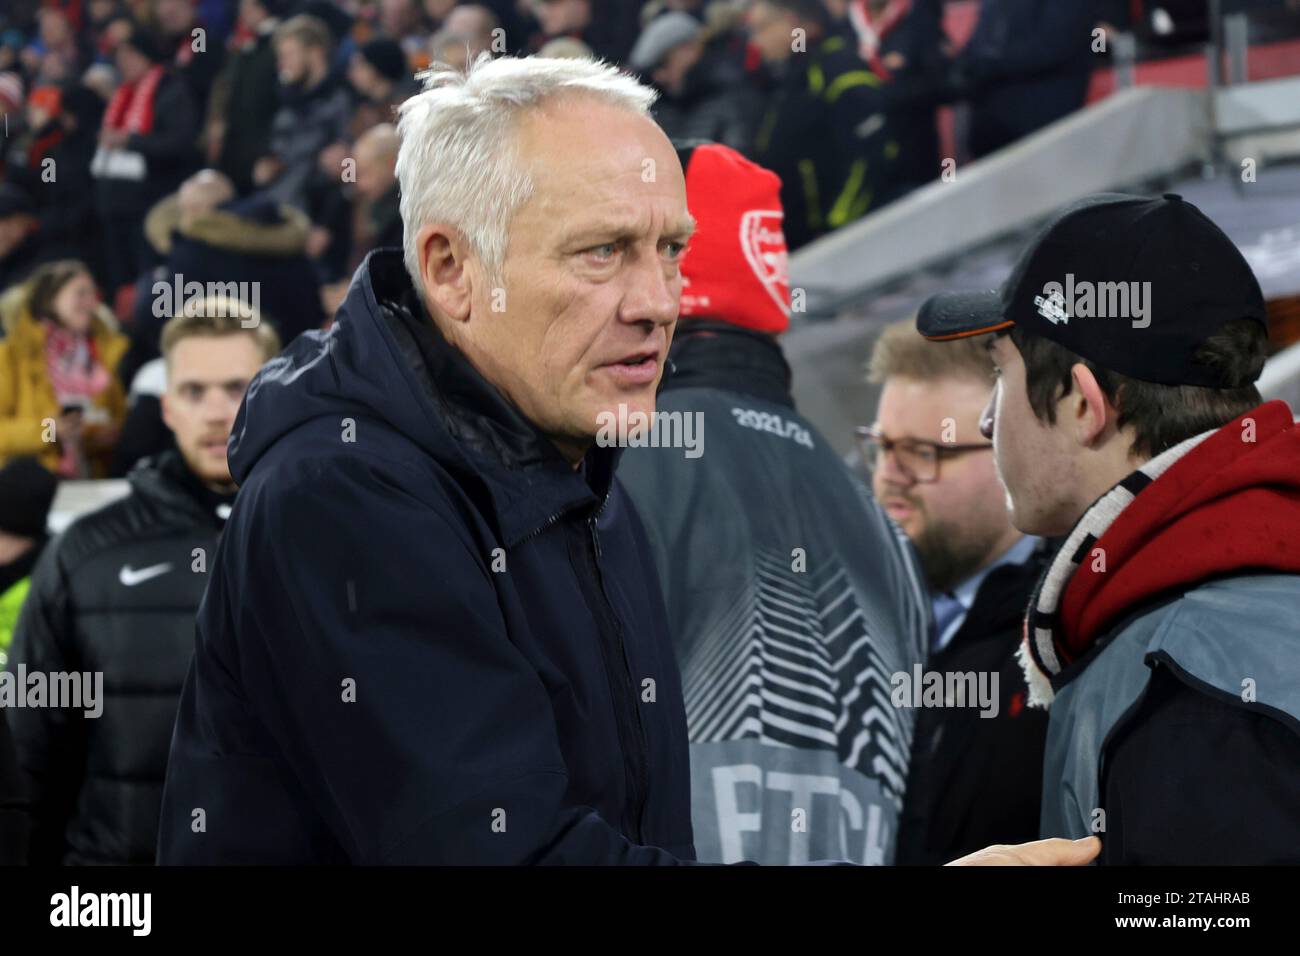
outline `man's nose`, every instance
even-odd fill
[[[233,421],[238,408],[239,402],[218,389],[210,389],[205,396],[201,408],[202,417],[210,424],[229,421]]]
[[[632,268],[627,291],[624,297],[621,317],[626,321],[635,322],[650,321],[658,325],[667,325],[675,321],[678,315],[681,290],[680,273],[666,273],[664,265],[657,254],[634,264]]]
[[[995,419],[995,411],[997,392],[997,387],[995,387],[985,407],[981,413],[979,424],[979,432],[985,438],[991,441],[994,437]]]

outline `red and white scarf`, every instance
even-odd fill
[[[912,0],[892,0],[879,15],[871,15],[868,0],[854,0],[849,9],[849,19],[859,39],[859,53],[863,60],[869,64],[874,72],[884,80],[893,80],[893,73],[884,64],[880,52],[884,38],[911,12]]]
[[[105,112],[104,124],[107,129],[124,130],[132,134],[147,135],[152,129],[154,118],[154,104],[157,88],[165,73],[163,65],[155,65],[137,82],[132,84],[124,83],[116,90]]]
[[[74,332],[52,322],[46,322],[45,352],[48,375],[54,392],[61,406],[73,404],[86,405],[103,392],[110,384],[110,374],[99,359],[95,340],[91,334]]]
[[[1110,489],[1082,515],[1033,593],[1018,656],[1030,689],[1030,706],[1048,706],[1058,688],[1128,614],[1154,601],[1176,595],[1214,577],[1261,571],[1300,575],[1300,445],[1300,430],[1285,402],[1271,400],[1221,428],[1194,436],[1156,456]]]

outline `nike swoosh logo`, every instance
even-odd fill
[[[123,586],[131,587],[168,572],[172,567],[172,563],[163,563],[142,569],[134,570],[128,566],[123,566],[119,574],[119,581]]]

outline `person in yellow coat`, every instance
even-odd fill
[[[110,311],[99,303],[94,282],[83,262],[67,260],[45,264],[31,275],[4,324],[4,337],[0,339],[0,464],[15,456],[32,455],[55,474],[70,478],[102,477],[125,415],[125,394],[115,370],[129,346],[128,338],[120,333]]]

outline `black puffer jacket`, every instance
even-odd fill
[[[92,718],[75,709],[13,708],[7,714],[28,788],[32,825],[30,861],[37,864],[153,863],[165,766],[179,695],[194,647],[194,619],[229,503],[201,486],[174,451],[153,462],[147,461],[130,474],[132,494],[74,522],[41,556],[11,649],[9,669],[48,672],[103,672],[101,714]]]

